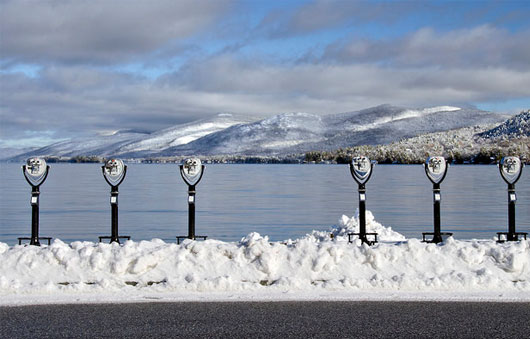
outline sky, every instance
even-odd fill
[[[107,133],[118,130],[152,131],[222,113],[261,117],[290,112],[325,114],[353,111],[382,104],[389,104],[411,108],[440,105],[473,105],[481,109],[502,113],[516,113],[530,106],[530,1],[354,1],[291,0],[278,1],[192,0],[42,1],[0,0],[0,147],[27,147],[42,146],[64,139]]]

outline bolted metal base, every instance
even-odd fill
[[[181,240],[190,239],[190,237],[188,236],[178,236],[176,237],[177,241],[177,244],[180,244]],[[206,240],[207,238],[207,236],[201,236],[197,235],[193,237],[192,240],[203,239],[201,240]]]
[[[377,237],[378,233],[363,233],[365,234],[359,233],[355,233],[352,232],[348,233],[348,242],[351,243],[353,242],[352,237],[357,235],[362,242],[363,243],[365,243],[370,246],[375,244],[379,242],[378,241]],[[368,240],[368,237],[366,236],[372,236],[375,238],[372,240]]]
[[[36,243],[35,246],[40,246],[40,239],[47,240],[48,245],[50,245],[51,239],[54,239],[51,237],[38,237],[39,242]],[[17,237],[19,245],[21,245],[23,240],[27,240],[30,241],[33,239],[30,237]]]
[[[111,236],[99,236],[99,242],[102,242],[103,239],[111,239],[110,243],[114,242],[112,241],[113,237]],[[129,236],[119,236],[118,235],[117,240],[113,241],[119,243],[120,243],[119,239],[125,239],[129,240],[132,238]]]
[[[523,237],[525,241],[526,239],[527,241],[527,234],[529,233],[523,232],[497,232],[498,238],[497,242],[499,243],[503,243],[507,241],[517,241],[522,240]],[[501,239],[501,235],[505,235],[507,239]]]
[[[448,237],[453,235],[453,233],[449,232],[442,232],[438,233],[432,232],[422,232],[422,242],[431,243],[439,243],[444,241],[443,238],[443,236],[447,236]],[[430,240],[427,240],[426,237],[428,235],[432,235],[434,237]]]

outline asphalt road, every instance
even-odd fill
[[[147,338],[174,337],[193,338],[224,337],[255,338],[324,337],[337,338],[354,337],[385,338],[437,337],[442,338],[504,338],[530,338],[530,303],[419,302],[220,302],[202,303],[189,302],[183,303],[88,304],[0,307],[0,338],[91,338]]]

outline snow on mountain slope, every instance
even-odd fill
[[[250,119],[242,117],[236,117],[230,114],[220,114],[212,118],[200,120],[191,123],[178,125],[152,133],[144,133],[125,131],[120,131],[107,135],[102,135],[68,140],[59,142],[18,155],[10,160],[20,160],[32,156],[57,156],[61,157],[88,156],[126,156],[130,157],[141,156],[146,156],[151,153],[163,150],[173,146],[184,144],[215,132],[237,124],[248,123]]]
[[[505,116],[469,108],[465,109],[451,106],[442,106],[419,109],[409,109],[386,105],[382,105],[360,111],[322,116],[302,113],[283,114],[250,124],[233,127],[211,134],[187,144],[170,148],[158,154],[162,156],[183,155],[217,155],[221,154],[248,155],[277,155],[306,152],[312,150],[328,150],[364,144],[383,144],[426,133],[488,123],[498,123],[504,120]]]
[[[122,146],[116,150],[116,154],[130,155],[136,153],[141,153],[145,154],[164,150],[171,147],[186,144],[200,138],[235,125],[248,123],[250,119],[239,116],[235,116],[231,114],[220,114],[213,118],[200,120],[191,123],[173,126],[150,134],[144,137]]]
[[[188,144],[167,149],[159,155],[187,154],[268,154],[277,152],[304,143],[323,140],[323,132],[326,129],[320,116],[304,113],[287,113],[274,116],[270,118],[248,124],[235,126],[226,129],[199,139]]]
[[[30,156],[54,156],[63,157],[86,156],[90,156],[94,155],[101,156],[107,156],[112,155],[115,150],[121,146],[137,138],[144,136],[144,133],[132,132],[125,131],[125,132],[119,131],[109,135],[101,135],[93,137],[78,138],[59,142],[19,155],[13,160],[26,158]]]
[[[329,124],[333,126],[327,136],[325,145],[314,145],[314,149],[330,150],[340,148],[366,144],[371,145],[388,143],[423,134],[454,129],[471,126],[487,124],[499,123],[505,120],[507,116],[468,108],[456,109],[450,106],[448,111],[433,109],[418,110],[412,114],[407,110],[385,105],[377,107],[367,112],[360,114],[356,112],[342,114],[329,117]],[[364,126],[371,127],[363,130]],[[343,128],[346,124],[350,128]]]
[[[523,137],[530,137],[530,110],[527,110],[509,119],[502,124],[492,129],[478,135],[483,138],[494,139],[506,138]]]
[[[359,111],[319,116],[305,113],[289,113],[277,115],[263,120],[252,122],[249,118],[227,114],[222,114],[212,118],[175,126],[149,134],[122,132],[113,135],[60,142],[23,155],[19,159],[30,155],[53,156],[75,156],[80,155],[119,156],[125,158],[138,158],[168,156],[211,155],[283,155],[318,150],[334,150],[340,148],[368,144],[385,144],[422,134],[484,124],[502,123],[508,116],[478,110],[473,108],[463,108],[451,106],[440,106],[415,109],[398,107],[389,105],[382,105]]]
[[[38,148],[33,147],[23,148],[18,148],[7,147],[3,148],[0,148],[0,161],[5,160],[12,158],[21,154],[26,154],[24,153],[30,152]]]
[[[394,115],[386,116],[377,119],[371,123],[359,125],[353,128],[354,131],[363,131],[371,129],[376,128],[381,125],[391,122],[404,119],[427,116],[425,115],[441,112],[452,112],[462,110],[458,107],[446,106],[436,106],[438,107],[427,108],[414,110],[412,109],[407,109]]]

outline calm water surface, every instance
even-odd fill
[[[314,229],[327,230],[344,214],[352,217],[358,204],[355,184],[346,165],[207,165],[202,181],[197,186],[197,234],[226,241],[235,241],[253,231],[277,240],[300,237]],[[97,241],[97,235],[110,235],[110,222],[109,187],[102,177],[100,164],[51,164],[50,176],[41,187],[40,222],[41,236],[51,236],[69,242],[78,240]],[[158,238],[173,242],[176,235],[187,235],[187,187],[182,180],[176,164],[129,164],[127,176],[120,188],[119,205],[120,234],[132,236],[133,240]],[[493,238],[496,231],[506,231],[507,219],[506,184],[502,181],[496,166],[451,166],[442,187],[442,230],[453,232],[458,239]],[[377,221],[409,237],[421,238],[421,232],[432,231],[432,187],[420,165],[377,165],[367,187],[367,209],[373,212]],[[26,183],[19,164],[0,164],[0,242],[15,244],[17,236],[30,236],[31,227],[30,186]],[[517,209],[517,231],[530,232],[530,187],[528,167],[516,186],[518,196]]]

